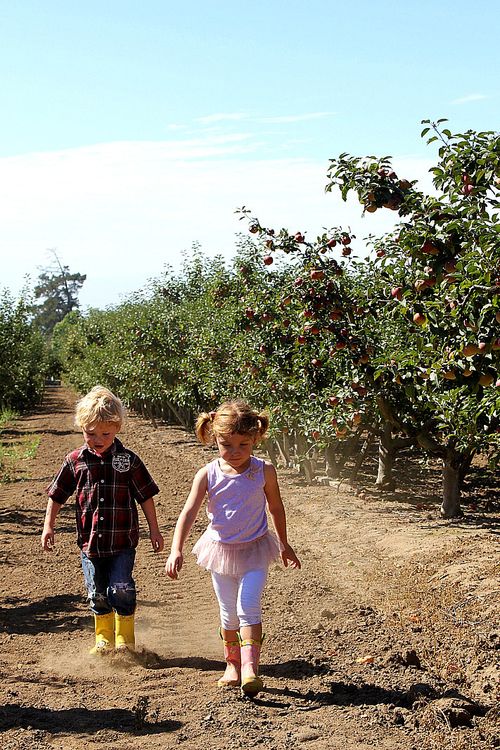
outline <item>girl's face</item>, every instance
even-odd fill
[[[243,434],[235,433],[228,436],[217,436],[216,441],[223,463],[240,473],[246,470],[250,464],[252,452],[255,442],[255,438],[248,434]]]

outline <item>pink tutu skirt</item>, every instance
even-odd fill
[[[268,530],[264,535],[250,542],[229,544],[214,540],[210,537],[207,529],[195,544],[192,551],[196,557],[198,565],[210,571],[226,575],[241,575],[247,571],[265,568],[280,557],[281,547],[279,542],[275,535]]]

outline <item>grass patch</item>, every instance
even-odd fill
[[[7,427],[12,425],[18,417],[18,413],[8,410],[4,410],[0,412],[0,483],[5,483],[13,481],[21,476],[25,476],[25,470],[23,466],[23,462],[35,457],[40,443],[40,436],[33,437],[29,435],[21,435],[14,441],[10,435],[5,432]]]

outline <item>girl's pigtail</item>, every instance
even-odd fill
[[[265,412],[258,414],[258,423],[259,427],[258,431],[257,436],[258,441],[264,440],[266,437],[270,422],[269,417]]]
[[[198,439],[203,445],[209,445],[213,443],[213,434],[212,425],[214,413],[203,412],[197,418],[195,426],[195,432]]]

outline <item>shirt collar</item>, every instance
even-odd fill
[[[124,450],[123,444],[121,442],[116,436],[113,443],[106,453],[101,456],[90,450],[86,444],[82,446],[79,452],[79,457],[81,457],[85,454],[94,458],[95,459],[104,459],[115,454],[119,452],[123,452]]]

